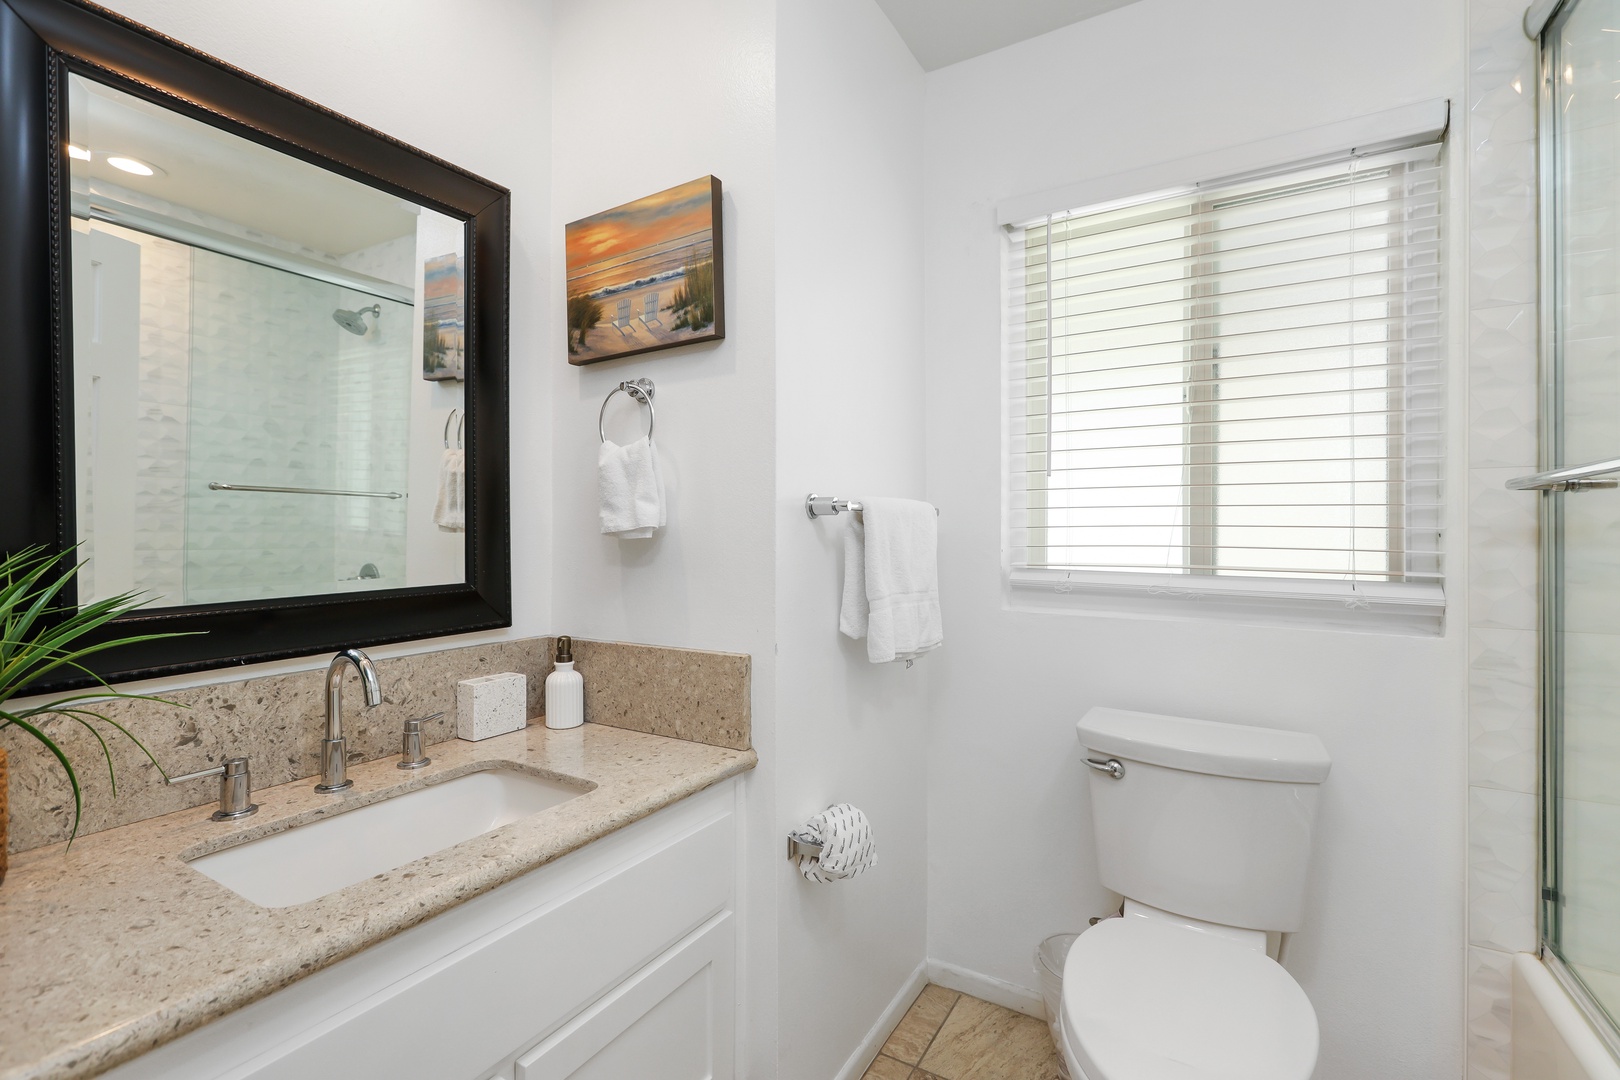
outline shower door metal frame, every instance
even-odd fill
[[[1558,953],[1562,918],[1562,868],[1560,859],[1562,831],[1563,701],[1563,573],[1562,542],[1566,491],[1538,490],[1539,565],[1540,769],[1538,889],[1538,951],[1545,966],[1560,983],[1612,1053],[1620,1057],[1620,1026]],[[1562,464],[1563,386],[1559,326],[1564,281],[1558,271],[1560,252],[1558,220],[1560,164],[1556,94],[1557,63],[1553,56],[1553,42],[1580,0],[1562,0],[1545,21],[1535,42],[1537,52],[1538,278],[1539,469],[1556,469]]]
[[[1562,533],[1562,494],[1544,490],[1534,495],[1538,499],[1540,732],[1539,871],[1537,886],[1538,942],[1543,956],[1555,955],[1551,943],[1556,941],[1560,920],[1558,853],[1561,821],[1557,797],[1561,759],[1561,688],[1562,652],[1558,631],[1562,621],[1561,584],[1562,567],[1556,540]],[[1558,361],[1558,312],[1560,275],[1556,271],[1558,254],[1557,219],[1556,71],[1550,43],[1572,5],[1565,4],[1544,26],[1536,42],[1538,126],[1537,135],[1538,199],[1538,384],[1540,388],[1538,435],[1538,469],[1555,468],[1561,459],[1562,403],[1561,370]]]

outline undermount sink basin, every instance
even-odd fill
[[[302,904],[562,803],[584,793],[585,788],[511,769],[488,769],[404,793],[332,817],[320,819],[192,860],[190,866],[258,905],[273,908]]]

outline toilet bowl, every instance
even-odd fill
[[[1062,1049],[1072,1080],[1309,1080],[1319,1047],[1315,1013],[1305,994],[1283,968],[1259,949],[1168,922],[1115,918],[1101,922],[1077,939],[1066,962],[1061,1013]]]
[[[1124,896],[1123,916],[1101,921],[1075,940],[1064,965],[1059,1023],[1061,1048],[1073,1080],[1310,1080],[1320,1040],[1315,1012],[1304,992],[1267,948],[1301,927],[1318,792],[1331,766],[1325,748],[1313,735],[1111,709],[1092,709],[1078,725],[1090,772],[1092,816],[1101,882]]]

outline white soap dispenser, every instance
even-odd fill
[[[553,729],[566,729],[580,726],[583,722],[583,677],[574,668],[570,636],[562,636],[557,639],[556,668],[547,677],[545,684],[545,718],[547,727]]]

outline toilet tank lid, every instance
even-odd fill
[[[1301,783],[1321,783],[1328,775],[1332,762],[1323,743],[1313,734],[1100,707],[1091,708],[1077,724],[1080,743],[1093,752],[1198,773],[1246,779]]]

